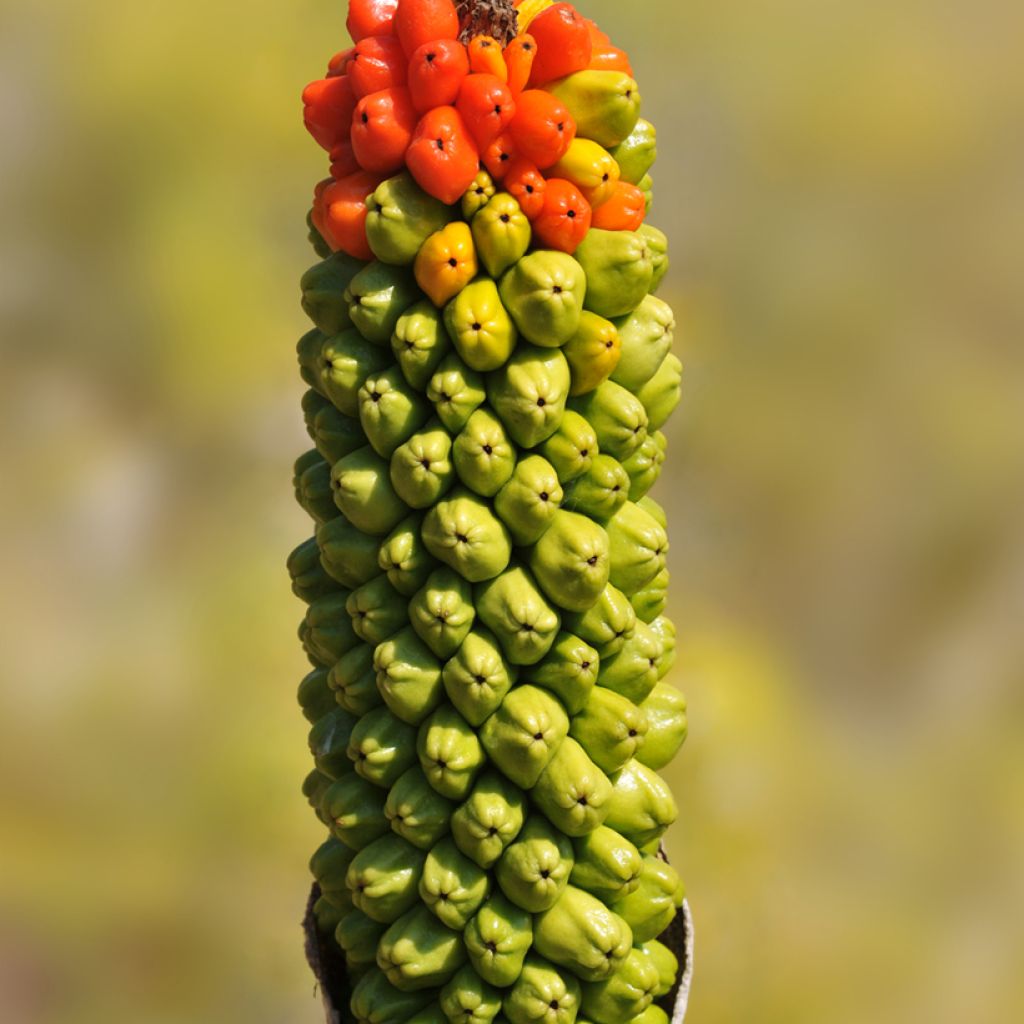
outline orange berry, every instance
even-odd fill
[[[477,274],[478,266],[473,238],[468,224],[463,221],[455,221],[431,235],[418,250],[414,265],[414,275],[419,286],[437,307],[443,307],[463,289]]]
[[[547,181],[534,164],[521,157],[516,157],[511,162],[507,169],[503,182],[504,189],[516,199],[527,218],[533,222],[542,212],[547,185]]]
[[[503,83],[508,81],[508,69],[499,44],[492,36],[480,35],[473,38],[470,42],[468,48],[471,73],[492,75],[500,79]]]
[[[592,70],[615,71],[624,72],[633,78],[633,70],[627,54],[622,50],[609,44],[594,48],[588,69]]]
[[[551,94],[541,90],[530,89],[523,92],[516,102],[516,113],[509,125],[510,133],[519,153],[542,170],[552,166],[562,158],[576,135],[576,125],[565,105]]]
[[[381,177],[364,171],[360,171],[339,181],[333,181],[324,188],[319,198],[320,216],[314,215],[314,223],[332,250],[345,252],[355,258],[368,261],[374,258],[366,236],[367,199],[381,183]]]
[[[590,230],[592,219],[592,209],[575,185],[565,179],[551,178],[547,182],[542,211],[533,222],[534,238],[545,247],[562,251],[570,254],[574,253]]]
[[[508,73],[508,84],[514,96],[518,96],[527,86],[537,50],[537,45],[533,36],[528,34],[520,34],[509,43],[504,52],[504,58]]]
[[[481,159],[488,171],[494,179],[500,181],[504,179],[516,155],[515,147],[510,135],[504,131],[481,152]]]
[[[593,212],[592,226],[604,230],[636,231],[643,223],[646,211],[646,198],[644,192],[636,186],[620,180],[616,185],[612,196]]]
[[[584,20],[593,45],[594,47],[607,46],[611,45],[611,39],[606,33],[601,30],[595,21],[586,17]]]

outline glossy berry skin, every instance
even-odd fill
[[[356,159],[365,170],[387,175],[396,172],[401,168],[417,122],[417,117],[407,88],[393,87],[366,96],[358,102],[353,116],[351,140]]]
[[[494,75],[484,74],[471,74],[462,82],[456,106],[479,149],[483,150],[500,135],[509,125],[516,113],[516,104],[507,85]]]
[[[410,56],[423,44],[442,39],[455,39],[459,31],[459,20],[452,0],[407,0],[399,5],[394,20],[394,30],[406,54]]]
[[[591,59],[588,68],[594,70],[604,70],[624,72],[632,77],[633,73],[632,66],[627,54],[622,50],[609,44],[594,47]]]
[[[339,143],[348,139],[356,100],[350,80],[344,75],[317,80],[309,84],[303,91],[304,117],[305,126],[318,144],[329,152]]]
[[[473,38],[469,43],[468,50],[471,71],[475,74],[489,74],[498,78],[505,84],[508,80],[508,70],[501,47],[493,37],[480,35]]]
[[[357,42],[368,37],[389,35],[392,31],[393,21],[400,0],[350,0],[346,26],[350,36]]]
[[[521,155],[542,170],[553,166],[564,156],[576,134],[576,126],[566,106],[551,94],[540,90],[531,89],[523,92],[517,102],[515,115],[509,125],[509,132]]]
[[[549,172],[551,176],[564,178],[572,182],[595,209],[612,197],[620,176],[620,169],[614,158],[601,146],[590,140],[578,138],[573,141],[565,157]]]
[[[551,178],[547,182],[543,208],[533,222],[534,237],[545,247],[573,254],[590,230],[592,215],[591,207],[574,184],[564,179]]]
[[[436,107],[454,105],[461,86],[469,71],[469,62],[465,45],[453,39],[442,39],[425,43],[414,52],[409,62],[408,83],[413,104],[421,115]]]
[[[511,41],[504,51],[504,59],[508,74],[508,84],[514,95],[519,95],[528,85],[537,51],[537,42],[531,34],[523,33]]]
[[[611,197],[594,211],[593,227],[607,230],[626,231],[637,231],[644,221],[646,209],[646,198],[644,192],[636,186],[629,183],[620,181],[616,185]]]
[[[381,182],[381,178],[366,171],[359,171],[329,185],[323,191],[320,202],[322,212],[319,219],[314,214],[314,222],[333,251],[343,251],[357,259],[370,260],[374,258],[366,237],[367,197],[373,193]]]
[[[417,283],[437,307],[443,307],[475,277],[478,269],[474,244],[470,228],[465,222],[455,221],[431,235],[421,247],[415,261],[415,275]]]
[[[358,43],[348,63],[347,70],[355,96],[359,98],[395,86],[402,86],[406,84],[408,62],[397,39],[392,36],[367,37]]]
[[[529,30],[537,44],[537,51],[530,77],[530,86],[536,87],[586,68],[591,61],[593,45],[590,32],[584,19],[574,7],[565,3],[558,3],[543,11],[530,23]]]
[[[406,155],[406,165],[419,185],[429,194],[449,205],[459,200],[475,180],[479,167],[479,152],[458,110],[453,107],[439,107],[426,114],[417,125]]]
[[[517,151],[511,136],[508,132],[504,132],[482,150],[481,158],[488,171],[496,181],[502,181],[506,176],[509,169],[516,157]]]
[[[540,214],[543,208],[547,182],[535,164],[521,157],[515,157],[508,167],[502,185],[518,202],[525,215],[532,221]]]
[[[588,69],[605,70],[620,70],[632,75],[631,65],[625,52],[614,46],[609,36],[591,19],[584,19],[592,42],[592,53]]]

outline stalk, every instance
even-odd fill
[[[672,352],[675,315],[657,293],[668,269],[668,239],[647,221],[657,143],[627,56],[568,3],[498,0],[352,0],[348,23],[358,45],[331,58],[328,73],[304,91],[306,127],[329,156],[331,176],[316,187],[309,234],[320,260],[302,278],[302,307],[314,325],[297,347],[311,449],[294,464],[295,496],[314,524],[287,562],[295,593],[307,606],[298,634],[311,666],[299,689],[313,765],[302,790],[326,833],[310,864],[315,883],[306,921],[307,946],[331,1019],[375,1024],[660,1024],[683,1018],[692,964],[692,927],[679,874],[664,858],[661,841],[678,812],[661,772],[688,733],[685,697],[667,681],[675,659],[676,628],[666,616],[668,516],[650,494],[662,471],[667,446],[662,428],[680,400],[681,362]]]

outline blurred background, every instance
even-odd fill
[[[669,850],[686,878],[697,921],[698,955],[691,1021],[775,1024],[999,1024],[1024,1017],[1024,361],[1021,271],[1024,236],[1024,7],[1012,0],[774,0],[758,3],[581,0],[580,6],[632,54],[661,143],[652,220],[671,235],[674,265],[665,289],[681,324],[675,345],[688,370],[685,404],[671,424],[671,468],[655,493],[672,513],[673,610],[684,645],[673,679],[691,701],[691,738],[671,772],[682,811]],[[294,690],[304,670],[284,557],[310,531],[290,492],[291,461],[306,448],[293,344],[305,327],[296,282],[313,259],[303,220],[325,160],[302,129],[299,91],[345,43],[343,0],[0,3],[0,1020],[14,1024],[308,1023],[319,1019],[298,930],[318,828],[298,789],[308,761]]]

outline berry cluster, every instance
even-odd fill
[[[288,559],[294,591],[309,607],[298,632],[313,668],[298,688],[315,766],[304,792],[330,835],[310,863],[321,894],[315,910],[320,929],[344,954],[357,1024],[668,1024],[662,1001],[675,984],[678,963],[659,939],[682,903],[683,884],[658,851],[677,806],[660,774],[687,737],[686,700],[665,679],[675,658],[675,629],[667,617],[666,513],[648,494],[661,473],[667,443],[661,429],[680,400],[681,363],[671,351],[675,321],[670,306],[654,294],[667,271],[667,239],[644,221],[656,144],[625,55],[569,4],[522,0],[352,0],[348,26],[357,45],[333,59],[328,77],[306,89],[306,124],[332,158],[332,178],[317,189],[310,236],[322,259],[302,279],[302,305],[315,326],[298,344],[306,423],[314,448],[296,462],[295,492],[316,530]]]
[[[655,148],[653,127],[638,119],[641,97],[628,59],[591,20],[583,18],[570,4],[525,0],[517,15],[522,31],[504,45],[491,34],[476,34],[465,43],[460,40],[464,22],[451,0],[421,0],[403,5],[396,0],[354,0],[347,23],[356,45],[332,57],[326,77],[309,85],[304,92],[305,122],[314,139],[331,155],[331,177],[317,184],[311,220],[330,248],[368,261],[374,254],[366,233],[367,199],[384,180],[405,167],[422,190],[447,205],[455,204],[472,185],[482,167],[493,181],[518,200],[540,246],[572,254],[591,228],[634,231],[642,224],[650,200],[649,162]]]

